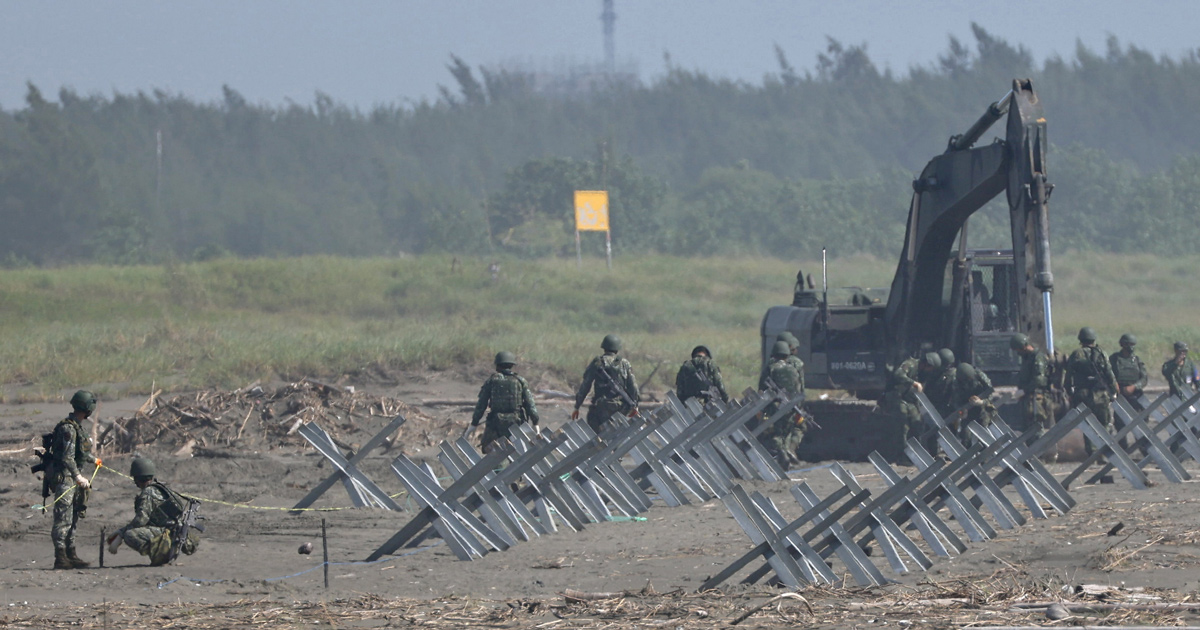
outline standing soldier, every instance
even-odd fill
[[[572,420],[578,419],[580,408],[589,392],[594,390],[590,408],[587,415],[587,423],[597,435],[614,413],[620,412],[630,416],[637,415],[637,403],[641,400],[632,368],[627,360],[617,356],[622,346],[621,340],[614,334],[604,336],[601,346],[605,353],[594,358],[586,369],[581,383],[576,393],[575,407],[572,416]]]
[[[1119,342],[1121,350],[1109,356],[1109,361],[1116,380],[1118,391],[1135,410],[1142,410],[1142,406],[1138,399],[1142,394],[1148,380],[1148,371],[1143,361],[1133,352],[1138,340],[1133,334],[1127,333],[1121,336]]]
[[[1096,344],[1097,335],[1091,327],[1082,327],[1077,335],[1081,347],[1073,352],[1068,359],[1065,377],[1065,387],[1070,394],[1072,407],[1083,403],[1110,434],[1115,432],[1113,415],[1110,403],[1117,392],[1117,383],[1111,365],[1100,348]],[[1090,442],[1085,440],[1086,451],[1091,454],[1094,449]]]
[[[496,370],[481,387],[471,423],[463,432],[463,437],[470,435],[478,425],[490,406],[480,447],[484,453],[489,452],[491,444],[497,439],[509,437],[511,429],[514,425],[530,422],[536,432],[540,423],[540,419],[533,396],[525,379],[514,372],[516,360],[513,352],[501,351],[495,357],[494,363]]]
[[[714,398],[718,398],[723,402],[727,403],[729,399],[719,368],[713,363],[710,350],[706,346],[700,345],[692,349],[691,359],[682,364],[676,376],[676,394],[681,401],[685,402],[691,398],[699,398],[702,404],[706,404]]]
[[[970,442],[966,428],[967,424],[973,421],[984,427],[989,426],[998,413],[991,399],[994,389],[990,379],[985,372],[969,363],[964,362],[957,365],[954,393],[954,409],[961,411],[961,417],[946,418],[947,422],[954,424],[958,435],[964,442]]]
[[[1025,333],[1016,333],[1010,339],[1010,346],[1021,357],[1021,365],[1018,372],[1016,384],[1017,388],[1022,391],[1021,407],[1026,429],[1035,426],[1040,427],[1037,433],[1038,439],[1052,426],[1054,419],[1052,400],[1050,392],[1050,360],[1046,353],[1034,345]]]
[[[155,466],[150,458],[138,457],[131,462],[130,474],[140,491],[135,500],[135,515],[131,521],[108,538],[109,552],[116,555],[122,542],[140,554],[149,558],[152,566],[162,566],[170,561],[173,546],[178,543],[177,551],[189,555],[194,554],[199,544],[199,538],[194,529],[188,528],[185,540],[176,541],[171,538],[188,508],[189,500],[157,480]]]
[[[776,420],[775,424],[763,434],[765,444],[784,468],[799,462],[796,451],[803,438],[803,415],[789,411]],[[787,359],[791,352],[788,344],[784,341],[777,341],[773,347],[771,361],[768,368],[768,375],[771,381],[784,392],[789,399],[804,393],[803,375]],[[764,419],[768,419],[779,411],[779,406],[773,403],[764,410]]]
[[[920,358],[910,357],[888,373],[888,381],[885,393],[880,403],[880,410],[899,419],[901,423],[901,449],[911,434],[919,434],[921,427],[921,416],[916,397],[916,392],[923,392],[924,386],[919,377],[923,366],[929,361],[936,361],[940,367],[940,359],[936,353],[926,352]]]
[[[51,493],[54,498],[51,536],[55,552],[54,569],[86,568],[91,565],[77,556],[75,541],[78,520],[84,516],[90,487],[90,480],[82,474],[85,465],[97,463],[91,453],[91,442],[81,423],[95,411],[97,404],[94,393],[84,390],[78,390],[69,401],[74,411],[55,426],[51,448],[51,469],[45,474],[49,475]]]
[[[1200,385],[1196,367],[1188,357],[1188,345],[1181,341],[1175,341],[1174,346],[1175,356],[1164,363],[1162,367],[1162,374],[1166,378],[1170,388],[1170,394],[1182,400],[1186,400],[1195,393]]]

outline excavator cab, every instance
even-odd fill
[[[955,262],[960,260],[955,253],[947,264],[947,281],[944,285],[943,312],[949,314],[961,313],[959,328],[950,344],[961,361],[967,361],[986,372],[996,385],[1008,385],[1014,383],[1020,360],[1010,349],[1009,340],[1018,329],[1017,313],[1018,309],[1014,258],[1011,250],[970,250],[961,258],[962,272],[957,283],[954,277]],[[952,302],[956,299],[961,301],[956,309]]]

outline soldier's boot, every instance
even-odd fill
[[[86,568],[90,567],[90,563],[80,558],[77,554],[75,547],[71,546],[66,549],[67,557],[69,561],[73,566],[73,568]]]
[[[55,548],[55,557],[54,570],[63,570],[75,568],[68,556],[66,548]]]

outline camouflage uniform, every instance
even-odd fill
[[[536,427],[541,423],[532,392],[524,378],[514,372],[510,367],[493,373],[480,389],[478,400],[472,419],[471,425],[476,427],[487,412],[484,434],[481,439],[481,451],[488,452],[490,446],[495,440],[509,436],[511,429],[514,425],[530,422]]]
[[[802,426],[803,416],[790,412],[777,419],[772,427],[765,431],[763,437],[766,446],[785,467],[799,461],[795,454],[804,436],[804,430]],[[804,393],[803,373],[799,371],[785,358],[776,358],[769,364],[768,373],[771,380],[790,398]],[[764,409],[764,419],[768,419],[779,411],[779,403],[773,403]]]
[[[142,488],[135,500],[135,516],[122,530],[122,538],[125,544],[142,555],[149,557],[153,566],[159,566],[167,562],[172,543],[171,533],[177,524],[177,520],[186,508],[183,499],[179,497],[162,483],[155,481]],[[181,547],[181,552],[191,555],[198,546],[199,540],[194,531],[190,531],[188,538]]]
[[[952,366],[943,366],[942,371],[931,374],[928,379],[921,379],[924,386],[924,392],[932,405],[944,419],[957,408],[954,403],[957,374],[956,368]]]
[[[625,402],[609,380],[599,373],[602,369],[623,390],[634,403],[640,402],[640,396],[632,368],[628,361],[612,352],[606,352],[605,354],[595,357],[586,369],[581,383],[576,393],[576,409],[582,405],[589,392],[594,391],[586,422],[598,434],[614,413],[628,414],[634,410]]]
[[[1141,409],[1141,404],[1136,400],[1141,396],[1148,381],[1148,371],[1142,359],[1130,350],[1127,357],[1124,350],[1110,354],[1109,360],[1112,371],[1116,379],[1119,393],[1136,409]],[[1134,386],[1134,394],[1128,395],[1124,394],[1124,389],[1130,385]]]
[[[1036,435],[1040,438],[1053,425],[1054,419],[1053,403],[1050,390],[1050,359],[1044,351],[1036,348],[1031,352],[1021,354],[1021,363],[1016,382],[1017,388],[1024,392],[1020,402],[1026,428],[1040,426]]]
[[[1197,390],[1198,383],[1196,367],[1190,358],[1185,357],[1180,365],[1176,359],[1172,358],[1165,362],[1162,367],[1162,373],[1168,383],[1170,390],[1170,394],[1184,400],[1194,395]]]
[[[681,365],[676,377],[676,394],[681,401],[685,402],[690,398],[700,398],[702,403],[707,403],[715,390],[716,395],[724,402],[728,402],[729,398],[719,369],[708,356],[701,354],[693,357]]]
[[[957,424],[957,432],[961,440],[968,441],[966,426],[973,421],[984,427],[989,426],[998,413],[990,398],[994,391],[994,387],[986,373],[968,363],[960,363],[957,368],[953,400],[954,410],[962,410],[962,418],[947,418],[947,421]],[[979,398],[979,404],[971,405],[971,397]]]
[[[1116,393],[1116,380],[1111,365],[1098,345],[1088,345],[1075,350],[1068,359],[1065,380],[1065,387],[1070,394],[1072,407],[1083,404],[1087,407],[1106,430],[1111,434],[1115,432],[1111,402]],[[1085,440],[1086,451],[1090,454],[1094,449],[1090,442]]]
[[[52,458],[52,470],[50,476],[51,495],[54,499],[51,535],[55,549],[74,551],[77,521],[85,516],[89,491],[77,487],[74,478],[82,473],[85,465],[95,461],[91,454],[91,440],[73,414],[57,424],[53,433]]]
[[[879,408],[886,413],[899,417],[902,423],[902,429],[901,444],[906,443],[910,434],[919,434],[921,426],[921,415],[917,404],[915,384],[918,380],[918,370],[919,360],[914,357],[905,360],[888,374],[888,384]]]

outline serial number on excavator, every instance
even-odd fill
[[[835,361],[830,363],[830,370],[835,371],[874,372],[876,363],[869,361]]]

